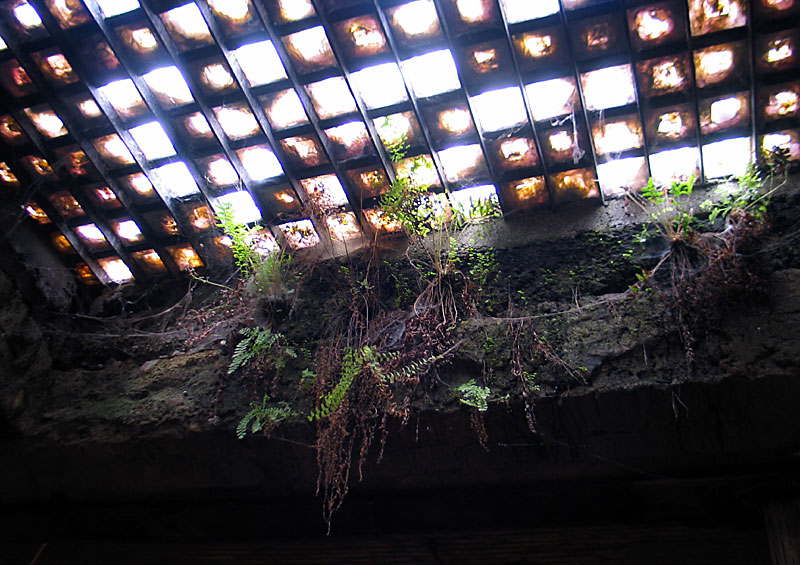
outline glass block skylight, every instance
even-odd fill
[[[800,0],[674,0],[594,2],[571,0],[177,0],[4,0],[0,6],[0,196],[40,230],[82,282],[123,283],[227,264],[225,246],[212,212],[227,204],[242,221],[261,224],[263,241],[297,250],[398,231],[380,215],[378,198],[396,174],[406,174],[456,205],[478,198],[496,198],[504,212],[559,205],[577,199],[612,199],[652,178],[663,184],[693,174],[711,180],[739,173],[758,148],[783,147],[800,159],[800,71],[798,67]],[[399,142],[407,148],[404,159],[394,164],[387,149]]]

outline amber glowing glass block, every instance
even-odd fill
[[[532,71],[541,65],[554,63],[562,59],[562,53],[566,53],[566,39],[561,29],[557,28],[546,28],[534,31],[513,35],[512,39],[521,70],[526,71]]]
[[[274,21],[278,24],[284,24],[304,20],[316,14],[312,0],[265,0]]]
[[[143,173],[139,172],[120,178],[120,182],[127,190],[129,194],[138,200],[149,200],[155,198],[157,195],[151,182]]]
[[[281,130],[301,125],[308,122],[308,118],[300,98],[293,89],[289,89],[262,96],[259,98],[271,127],[276,130]]]
[[[545,158],[549,165],[563,164],[570,163],[577,164],[581,159],[585,152],[581,147],[586,145],[581,135],[576,141],[573,127],[567,128],[558,128],[545,131],[540,134],[541,145]]]
[[[267,196],[266,196],[271,202],[271,204],[276,210],[279,215],[284,214],[288,214],[299,213],[301,206],[301,202],[297,195],[291,187],[282,188],[280,187]]]
[[[627,49],[626,40],[627,31],[618,18],[613,18],[605,15],[599,17],[584,19],[576,23],[571,34],[577,38],[573,47],[573,52],[578,60],[582,60],[615,54]]]
[[[509,137],[493,141],[489,144],[492,160],[504,171],[508,171],[518,169],[535,167],[539,164],[539,160],[535,142],[531,137]]]
[[[75,177],[84,177],[96,173],[96,170],[86,154],[82,150],[74,149],[74,145],[69,147],[56,149],[55,152],[59,162],[62,164],[69,174]]]
[[[207,3],[216,17],[226,35],[235,35],[260,28],[257,22],[257,16],[256,11],[250,0],[208,0]]]
[[[475,131],[475,127],[469,110],[465,103],[457,106],[436,112],[435,120],[429,120],[429,124],[437,131],[439,139],[444,139],[448,137],[463,135]]]
[[[341,184],[336,176],[331,174],[316,177],[301,179],[300,183],[309,198],[313,200],[317,205],[324,209],[333,208],[346,205],[348,202],[347,197]]]
[[[103,209],[110,210],[121,208],[122,204],[117,197],[113,190],[106,186],[101,186],[88,189],[89,198],[99,207]]]
[[[788,118],[798,117],[800,108],[800,82],[794,82],[759,88],[758,105],[761,110],[762,118],[768,122]]]
[[[186,215],[189,222],[195,230],[201,231],[210,229],[216,225],[216,219],[211,209],[205,205],[190,205],[185,210]]]
[[[336,61],[324,28],[319,26],[282,37],[282,39],[292,63],[299,72],[304,73],[335,66]]]
[[[55,209],[64,217],[68,219],[76,218],[85,215],[85,212],[73,195],[66,191],[59,191],[48,196],[48,198]]]
[[[689,103],[674,106],[649,110],[645,113],[646,134],[650,143],[662,144],[690,138],[695,135],[696,123],[696,117],[693,109]]]
[[[683,31],[682,14],[678,5],[674,0],[669,2],[659,2],[627,11],[628,22],[633,46],[637,49],[641,49],[654,47],[682,39],[684,35]]]
[[[364,214],[367,221],[374,231],[385,234],[398,233],[402,231],[402,225],[399,221],[391,219],[379,209],[365,209]]]
[[[140,61],[148,60],[157,54],[160,49],[160,44],[155,34],[149,26],[134,24],[132,25],[126,25],[115,28],[116,33],[117,33],[130,54]]]
[[[600,186],[605,196],[611,198],[619,197],[631,190],[639,189],[647,184],[648,174],[645,157],[629,157],[631,158],[615,159],[598,165],[597,169]]]
[[[0,162],[0,180],[5,184],[16,186],[19,184],[19,180],[16,176],[12,171],[6,162]]]
[[[195,250],[190,245],[186,244],[184,245],[179,245],[169,246],[165,249],[169,252],[178,268],[182,271],[186,271],[199,268],[205,266],[202,260]]]
[[[636,65],[642,96],[646,98],[686,91],[690,89],[692,84],[690,73],[690,64],[686,54],[664,57],[640,62]]]
[[[332,145],[334,158],[341,161],[370,155],[375,153],[372,143],[367,130],[363,122],[357,121],[346,123],[336,127],[325,130],[325,132]]]
[[[120,284],[133,280],[133,275],[127,265],[119,258],[115,257],[98,259],[98,263],[108,277],[112,282]]]
[[[551,183],[554,188],[554,194],[555,202],[559,204],[591,198],[596,198],[600,196],[599,187],[596,180],[594,171],[587,169],[577,169],[551,175]]]
[[[91,20],[91,15],[82,4],[80,0],[45,0],[46,7],[56,19],[61,27],[66,29],[80,25]]]
[[[11,60],[0,64],[0,81],[5,88],[15,97],[22,97],[38,92],[26,70],[15,60]]]
[[[361,230],[353,212],[346,212],[325,217],[328,230],[332,240],[342,242],[360,237],[361,235]]]
[[[399,44],[405,47],[417,45],[427,42],[441,35],[441,29],[435,6],[431,0],[415,0],[386,10],[391,29]]]
[[[52,222],[43,209],[33,202],[29,202],[24,205],[24,209],[28,216],[40,224],[44,225]]]
[[[6,143],[13,144],[17,144],[27,142],[27,137],[21,127],[11,115],[5,115],[0,117],[0,135]]]
[[[63,86],[77,82],[79,78],[68,61],[64,54],[59,52],[55,49],[49,49],[49,50],[38,52],[32,55],[43,74],[50,82],[58,86]]]
[[[132,252],[131,256],[137,264],[147,275],[154,276],[167,273],[167,269],[158,253],[152,249],[147,250]]]
[[[195,3],[189,3],[160,14],[162,20],[169,34],[182,51],[213,43],[213,39],[206,23],[199,9]]]
[[[543,205],[549,202],[549,196],[544,177],[538,176],[513,181],[509,182],[504,185],[504,191],[508,196],[509,200],[515,204],[518,208],[529,208]]]
[[[601,155],[613,154],[642,147],[643,143],[642,127],[638,117],[633,115],[603,120],[592,125],[592,133],[596,152]]]
[[[294,167],[307,168],[319,166],[328,162],[327,158],[321,144],[314,134],[309,135],[290,137],[279,140],[279,143],[285,154],[290,164]]]
[[[318,244],[320,240],[312,222],[308,219],[304,219],[298,221],[281,224],[278,227],[282,232],[287,243],[292,249],[300,249],[313,247]]]
[[[411,183],[418,187],[427,187],[440,186],[441,182],[433,161],[430,155],[423,154],[415,157],[409,157],[393,164],[397,176],[408,178]]]
[[[179,235],[179,229],[176,220],[168,213],[164,211],[156,211],[152,212],[148,212],[143,214],[144,219],[151,228],[162,237],[174,237]]]
[[[362,197],[375,197],[387,191],[389,187],[389,182],[385,171],[381,168],[366,167],[359,169],[345,171],[351,186],[355,187]]]
[[[700,100],[699,103],[701,132],[705,135],[729,128],[745,126],[749,124],[751,116],[750,109],[750,97],[748,92],[742,92],[734,94],[719,96],[713,98]]]
[[[66,254],[75,254],[76,252],[68,240],[63,234],[59,233],[52,233],[51,236],[51,241],[55,248],[60,252]]]
[[[83,283],[89,285],[95,285],[99,282],[86,263],[81,263],[75,266],[75,273],[78,279]]]
[[[112,134],[97,139],[91,142],[95,148],[106,163],[113,167],[130,165],[136,163],[130,151],[118,134]]]
[[[493,41],[472,45],[460,50],[460,59],[462,63],[462,72],[466,73],[466,81],[487,81],[491,78],[503,73],[512,62],[508,54],[507,48],[500,42]]]
[[[194,144],[200,144],[213,141],[215,137],[210,125],[204,115],[199,112],[195,112],[180,119],[180,128],[190,142]]]
[[[134,220],[127,219],[125,220],[112,220],[110,223],[113,230],[118,237],[126,244],[133,244],[138,243],[144,240],[144,235]]]
[[[75,231],[87,247],[93,250],[99,250],[108,248],[109,246],[107,241],[101,230],[94,224],[87,224],[75,227]]]
[[[756,64],[757,70],[763,73],[779,72],[798,68],[798,56],[797,51],[800,44],[800,30],[794,29],[787,31],[781,32],[757,38],[755,48]]]
[[[351,60],[387,52],[388,48],[386,39],[376,18],[370,15],[365,15],[334,23],[334,29],[347,56]]]
[[[692,36],[702,35],[713,32],[744,26],[747,22],[747,2],[743,0],[689,0],[689,17]]]
[[[237,90],[237,84],[227,64],[221,60],[212,60],[212,61],[195,65],[195,70],[200,86],[207,94],[212,95],[227,92],[231,92]]]
[[[47,160],[41,157],[33,155],[22,157],[20,160],[29,173],[42,177],[52,176],[54,172],[51,166]]]

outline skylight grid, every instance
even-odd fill
[[[365,3],[363,11],[328,10],[323,2],[268,0],[190,0],[165,4],[151,0],[68,2],[29,0],[8,4],[0,34],[0,186],[16,191],[34,182],[42,186],[29,204],[43,209],[47,234],[83,281],[87,272],[104,282],[154,276],[219,263],[218,238],[210,212],[227,200],[245,222],[280,222],[286,245],[299,249],[388,229],[376,219],[375,198],[404,164],[390,163],[385,143],[408,136],[410,156],[419,155],[431,164],[425,180],[437,191],[493,183],[504,211],[582,198],[615,197],[645,180],[649,172],[661,183],[696,172],[709,180],[738,172],[756,146],[787,146],[795,159],[798,152],[800,81],[796,65],[799,28],[786,18],[775,28],[776,3],[763,0],[706,3],[699,0],[671,0],[587,10],[582,3],[520,0],[444,3],[434,0]],[[74,224],[96,226],[106,242],[97,248],[67,233]],[[318,218],[304,211],[303,202],[320,198],[325,193],[326,213]],[[305,189],[308,179],[325,178],[322,191]]]

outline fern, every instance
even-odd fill
[[[269,328],[256,328],[243,328],[240,333],[245,337],[236,345],[228,370],[228,374],[232,374],[239,369],[253,360],[264,356],[278,344],[283,335],[279,333],[272,332]],[[286,357],[296,358],[297,354],[291,347],[280,347],[271,354],[271,364],[279,371],[286,367]]]
[[[481,386],[477,385],[473,378],[467,382],[459,386],[454,388],[460,402],[468,406],[475,407],[478,411],[483,412],[488,409],[488,399],[491,392],[489,387]]]
[[[248,431],[248,426],[253,434],[261,431],[267,433],[271,430],[279,423],[297,414],[286,401],[282,401],[273,406],[268,405],[270,397],[266,394],[260,402],[255,402],[251,404],[252,409],[241,419],[236,429],[236,434],[239,439],[243,439]]]
[[[341,404],[355,377],[362,371],[364,364],[364,350],[369,350],[368,346],[360,349],[348,349],[342,360],[341,376],[335,387],[321,399],[319,407],[312,410],[308,417],[309,421],[319,420],[327,417],[337,409]]]

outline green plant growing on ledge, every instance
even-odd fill
[[[485,412],[488,408],[488,399],[491,393],[490,388],[488,387],[477,385],[473,378],[468,381],[458,386],[453,389],[461,403],[468,406],[475,408],[480,412]]]
[[[240,421],[236,429],[236,434],[239,439],[243,439],[249,431],[252,433],[256,433],[260,431],[268,435],[275,427],[279,423],[297,414],[286,401],[281,401],[274,405],[269,405],[270,397],[266,394],[261,401],[251,403],[251,409]]]
[[[297,353],[293,348],[281,345],[282,334],[274,332],[268,328],[252,327],[254,328],[244,328],[239,332],[244,338],[235,346],[233,357],[228,369],[228,374],[232,374],[252,361],[262,361],[279,373],[285,368],[288,358],[297,358]]]
[[[694,214],[694,210],[690,207],[689,200],[694,188],[695,178],[691,177],[684,181],[673,181],[669,187],[660,187],[655,185],[654,180],[650,178],[646,186],[641,189],[639,193],[633,192],[628,192],[628,198],[642,210],[649,215],[650,223],[646,225],[642,238],[644,238],[648,227],[654,227],[660,236],[669,242],[674,243],[688,239],[697,221]]]

